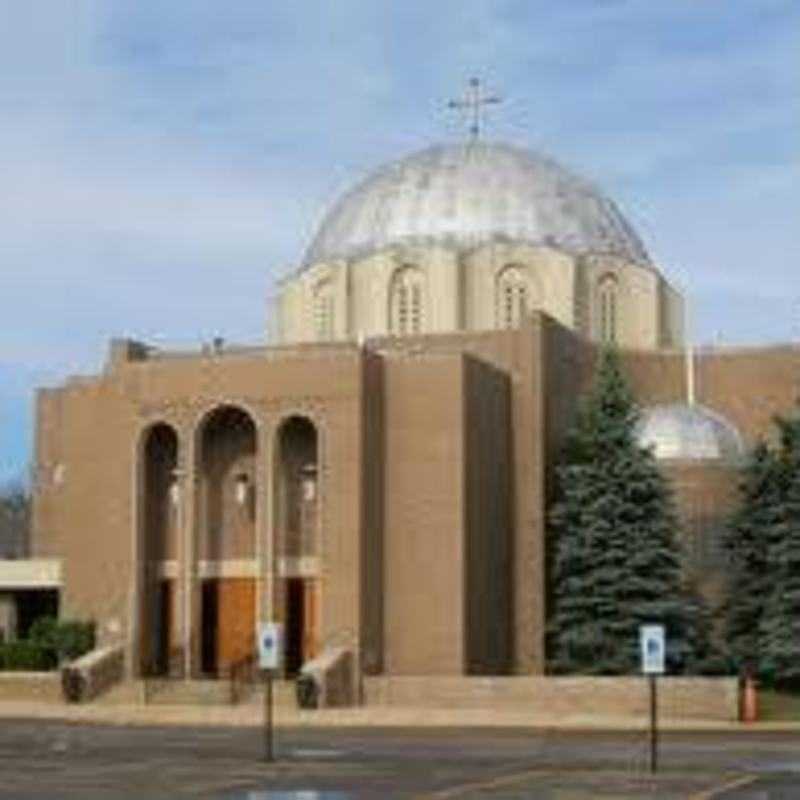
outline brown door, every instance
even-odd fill
[[[255,580],[248,578],[233,578],[219,580],[218,611],[217,671],[224,675],[229,673],[230,668],[253,654],[255,643]]]
[[[317,656],[319,652],[320,607],[319,596],[319,581],[312,579],[303,580],[304,600],[303,651],[303,660],[308,661]]]
[[[167,674],[169,669],[169,657],[171,642],[172,596],[170,580],[163,580],[159,582],[158,593],[158,604],[157,621],[158,629],[156,634],[157,670],[159,674]]]
[[[148,583],[143,604],[141,638],[141,672],[147,675],[156,675],[166,673],[168,665],[168,656],[171,638],[172,594],[169,580],[159,580]]]
[[[318,655],[320,647],[320,613],[319,582],[313,579],[289,578],[286,585],[285,665],[287,676],[294,676],[305,663]]]
[[[287,677],[293,677],[298,673],[304,661],[305,601],[304,581],[300,578],[288,578],[286,584],[286,609],[285,636],[285,669]]]
[[[201,672],[208,677],[217,675],[219,620],[219,582],[213,578],[202,581],[201,596]]]

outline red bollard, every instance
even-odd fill
[[[748,673],[744,679],[742,694],[742,722],[749,723],[756,722],[758,717],[758,710],[756,684],[751,674]]]

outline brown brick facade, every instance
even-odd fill
[[[36,556],[61,558],[63,569],[62,613],[98,621],[101,641],[124,640],[134,673],[160,649],[181,649],[185,668],[202,673],[212,634],[218,636],[218,669],[244,653],[248,633],[222,631],[224,618],[275,618],[294,625],[302,612],[304,621],[296,634],[317,650],[333,643],[351,647],[365,673],[377,675],[541,673],[544,669],[546,488],[577,401],[592,379],[594,346],[542,314],[534,314],[519,330],[371,340],[362,348],[347,344],[245,349],[191,354],[156,354],[132,343],[116,342],[104,373],[39,392],[37,404],[37,476],[33,548]],[[736,424],[747,445],[768,433],[772,415],[790,411],[798,391],[798,352],[787,347],[698,353],[696,361],[697,400]],[[688,525],[723,512],[735,501],[735,473],[699,465],[679,465],[671,472],[681,513]],[[680,351],[626,352],[623,361],[641,405],[684,401],[686,393],[685,357]],[[218,633],[205,632],[212,614],[203,586],[215,580],[223,587],[216,610]]]

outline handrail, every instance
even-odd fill
[[[355,631],[351,628],[344,627],[335,630],[330,633],[320,642],[319,651],[321,653],[325,650],[332,647],[340,647],[355,648],[357,641],[357,637]]]
[[[144,703],[148,703],[155,695],[159,689],[164,687],[172,679],[185,677],[184,646],[179,646],[171,649],[168,653],[166,659],[152,658],[142,678],[144,690]],[[245,695],[245,687],[254,684],[256,659],[255,653],[251,652],[229,666],[227,670],[229,685],[229,700],[232,705],[239,704]]]
[[[166,659],[153,657],[147,666],[142,677],[143,681],[143,698],[146,705],[155,694],[157,687],[161,687],[165,681],[171,678],[184,678],[184,669],[185,663],[184,658],[185,650],[182,645],[171,648],[166,655]]]

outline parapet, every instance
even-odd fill
[[[137,361],[142,361],[147,359],[151,348],[144,343],[132,339],[124,338],[111,338],[106,365],[106,371],[112,371],[118,366],[122,364]]]

